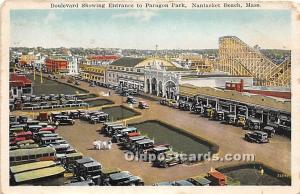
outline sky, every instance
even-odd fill
[[[155,49],[156,43],[159,49],[201,49],[218,48],[218,37],[230,35],[236,36],[251,46],[258,44],[261,48],[266,48],[289,49],[291,45],[291,22],[290,11],[286,10],[156,10],[108,9],[81,10],[76,9],[72,10],[12,10],[10,14],[11,20],[11,47],[34,47],[41,46],[46,48],[55,47],[113,48],[150,49]]]

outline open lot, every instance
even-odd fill
[[[29,75],[29,77],[33,82],[33,94],[35,95],[39,95],[46,94],[44,95],[55,94],[76,94],[87,93],[86,91],[79,88],[68,85],[62,84],[53,80],[51,80],[46,77],[43,78],[43,82],[41,85],[40,80],[40,76],[38,75],[36,75],[36,80],[33,79],[33,75]]]
[[[131,120],[127,120],[127,123],[136,123],[148,120],[161,120],[215,143],[220,146],[219,155],[222,156],[229,153],[234,154],[238,153],[255,154],[256,160],[290,175],[291,158],[290,155],[291,144],[290,139],[280,136],[276,136],[271,139],[271,143],[267,144],[258,144],[246,142],[243,138],[245,132],[243,129],[229,125],[224,125],[214,121],[210,121],[197,115],[163,106],[154,101],[146,100],[150,106],[150,110],[139,110],[142,114],[142,116]],[[228,164],[232,164],[245,163],[240,161],[222,162],[211,162],[207,161],[192,165],[180,165],[169,168],[163,169],[152,167],[150,163],[133,161],[126,161],[124,157],[124,150],[120,150],[116,144],[113,145],[113,149],[109,151],[100,151],[91,149],[93,140],[107,140],[110,138],[101,136],[97,131],[101,128],[101,124],[91,125],[77,121],[74,126],[68,126],[60,127],[58,132],[72,144],[79,151],[94,158],[100,162],[106,167],[118,167],[125,170],[128,170],[135,174],[140,176],[145,180],[146,184],[151,184],[155,182],[176,180],[190,177],[196,175],[206,173],[212,166],[214,168]],[[108,89],[96,87],[89,87],[87,83],[81,82],[81,87],[88,90],[92,93],[108,93]],[[104,97],[114,101],[118,105],[124,104],[126,98],[113,94],[112,96]]]

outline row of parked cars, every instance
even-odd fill
[[[59,95],[49,94],[51,95],[34,96],[36,95],[27,96],[23,96],[19,98],[15,98],[14,100],[10,100],[10,107],[11,111],[13,110],[17,110],[32,109],[30,110],[39,109],[62,108],[66,107],[83,106],[89,106],[89,104],[79,99],[74,95],[65,95],[61,94]]]
[[[168,182],[170,181],[162,182],[161,182],[153,184],[153,186],[221,186],[232,185],[230,186],[236,185],[240,185],[240,181],[233,179],[214,169],[212,169],[205,175],[200,175],[188,178],[188,179],[174,181]]]
[[[228,105],[226,104],[227,107],[229,107],[227,111],[224,104],[223,108],[222,105],[219,101],[219,106],[215,106],[217,105],[212,103],[211,104],[195,102],[180,100],[177,101],[173,99],[160,99],[160,104],[175,108],[184,111],[188,111],[195,114],[198,114],[209,119],[210,120],[219,121],[224,124],[228,124],[241,127],[244,129],[251,130],[245,134],[245,140],[252,142],[259,143],[267,143],[271,141],[268,139],[273,137],[275,133],[275,128],[268,125],[264,125],[260,124],[260,120],[252,117],[248,116],[248,111],[247,107],[243,105],[238,106]]]
[[[182,159],[181,154],[173,151],[171,145],[167,144],[155,144],[154,140],[148,138],[147,136],[141,135],[140,131],[135,127],[130,126],[129,128],[121,123],[115,122],[110,123],[104,123],[104,125],[99,132],[112,138],[112,142],[117,143],[126,149],[130,151],[136,155],[140,159],[145,161],[152,162],[153,166],[160,167],[167,167],[183,163],[184,162]]]
[[[143,186],[144,184],[143,180],[139,176],[135,176],[128,171],[123,171],[118,168],[104,168],[101,164],[90,157],[82,157],[79,159],[75,160],[74,159],[72,163],[68,162],[70,167],[72,166],[74,177],[70,183],[66,184],[66,186],[83,186],[87,185],[91,186],[95,185],[104,186]]]
[[[23,165],[23,162],[27,164],[32,162],[32,167],[29,167],[34,171],[38,171],[38,167],[41,168],[49,168],[49,174],[51,169],[58,168],[61,166],[68,172],[73,173],[73,176],[67,186],[91,185],[108,185],[115,186],[144,185],[143,181],[140,177],[132,175],[130,172],[121,170],[117,168],[104,168],[100,163],[89,157],[85,157],[74,149],[70,144],[55,132],[57,127],[45,122],[30,119],[24,116],[16,116],[10,115],[10,150],[13,151],[24,150],[24,152],[10,153],[11,165]],[[48,115],[54,118],[58,116],[71,116],[72,112],[67,115],[64,111],[58,115],[55,113]],[[29,182],[36,181],[44,176],[50,176],[44,172],[39,177],[35,177],[34,181],[31,177]],[[18,175],[13,173],[15,167],[13,167],[11,177],[15,178],[14,182],[20,182],[17,178]],[[42,161],[50,161],[46,163],[40,162],[40,158],[37,157],[43,157]],[[39,150],[43,148],[52,148],[49,150]],[[17,155],[21,154],[20,161]],[[76,118],[76,114],[71,117]],[[30,150],[30,152],[25,152],[26,150]],[[52,159],[55,163],[51,163]],[[27,168],[26,164],[23,168]]]

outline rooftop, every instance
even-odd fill
[[[41,161],[39,162],[34,162],[26,164],[23,164],[15,166],[10,167],[10,170],[13,174],[22,172],[27,171],[39,169],[52,166],[56,165],[56,163],[52,161]]]
[[[139,58],[127,57],[123,57],[111,63],[112,66],[117,66],[132,67],[136,66],[136,65],[145,60],[145,58]]]
[[[11,157],[22,156],[27,156],[31,155],[35,154],[33,155],[48,153],[54,153],[56,152],[54,148],[50,147],[40,147],[42,148],[28,149],[23,149],[13,150],[9,152],[9,156]]]
[[[14,73],[10,75],[10,83],[13,87],[17,87],[20,86],[24,87],[25,85],[32,84],[32,81],[24,75],[19,75],[15,73]]]
[[[18,173],[14,175],[14,178],[17,183],[33,180],[34,180],[51,176],[57,175],[62,173],[66,171],[65,170],[63,167],[59,166],[53,166],[55,167],[51,167],[35,170],[34,170],[26,172]]]
[[[116,55],[90,55],[92,56],[88,56],[87,59],[92,60],[116,60],[120,58],[120,56]]]
[[[251,78],[251,76],[241,76],[235,75],[219,74],[209,74],[201,75],[192,74],[188,75],[183,75],[180,77],[185,78],[219,78],[221,77],[230,78],[234,77],[233,78],[239,77],[241,78],[248,77],[246,78]]]

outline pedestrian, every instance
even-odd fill
[[[109,97],[111,95],[111,91],[109,89],[109,93],[108,91]]]
[[[59,124],[59,122],[57,120],[55,123],[56,128],[58,128]]]

